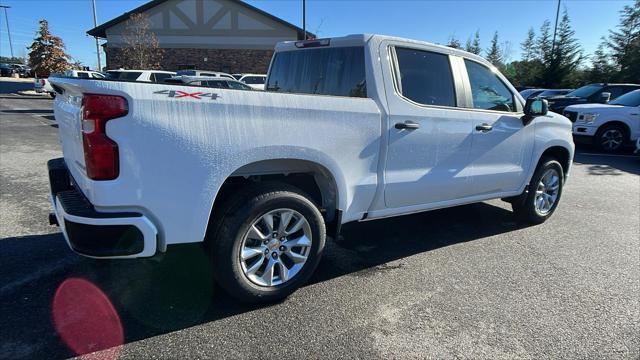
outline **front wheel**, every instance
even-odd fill
[[[621,126],[616,124],[606,125],[599,129],[596,135],[595,140],[596,144],[600,150],[604,152],[611,153],[619,152],[623,147],[627,137],[625,129]]]
[[[285,185],[272,184],[249,189],[243,196],[238,196],[228,201],[227,213],[221,217],[215,234],[211,234],[213,238],[207,240],[211,251],[215,278],[226,291],[241,301],[250,303],[275,301],[286,297],[306,282],[313,273],[319,263],[325,241],[325,225],[320,211],[306,195],[296,188]]]
[[[552,158],[542,159],[532,178],[527,191],[523,193],[518,201],[512,202],[512,207],[515,214],[524,221],[534,224],[540,224],[547,220],[554,212],[560,200],[564,181],[564,175],[562,166],[558,161]]]

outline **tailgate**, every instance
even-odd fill
[[[63,90],[63,94],[57,94],[54,104],[54,114],[59,130],[59,137],[65,161],[74,179],[82,185],[87,181],[85,165],[81,123],[82,88],[76,84],[67,83],[64,79],[57,80],[50,78],[50,81]]]

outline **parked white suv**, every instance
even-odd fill
[[[308,280],[321,259],[327,235],[336,237],[343,223],[388,217],[500,198],[510,201],[516,214],[526,222],[542,223],[556,211],[572,161],[574,150],[569,119],[547,111],[545,99],[524,100],[501,73],[482,57],[456,49],[417,41],[377,35],[354,35],[346,37],[278,43],[264,91],[241,91],[177,85],[69,79],[52,80],[64,91],[53,103],[64,156],[48,163],[55,218],[71,248],[82,255],[100,258],[148,257],[167,250],[170,244],[202,242],[211,257],[215,276],[222,287],[242,301],[271,301],[285,297]]]
[[[257,90],[264,90],[267,76],[263,74],[245,74],[238,80]]]
[[[625,145],[635,143],[640,137],[640,90],[635,90],[617,98],[607,104],[588,104],[567,106],[563,114],[573,121],[573,133],[577,141],[581,141],[595,144],[601,150],[607,152],[616,152],[622,150]]]

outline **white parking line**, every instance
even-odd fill
[[[576,153],[576,155],[596,156],[614,157],[618,157],[635,158],[639,156],[634,155],[614,154],[610,154],[590,153]]]

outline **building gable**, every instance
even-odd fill
[[[131,13],[142,12],[149,16],[151,23],[151,29],[156,35],[162,48],[223,48],[270,49],[279,41],[292,40],[299,38],[301,29],[245,3],[237,0],[155,0],[126,14],[126,18],[117,18],[88,32],[93,35],[104,32],[110,47],[121,47],[124,43],[123,35],[126,31],[126,20]]]

